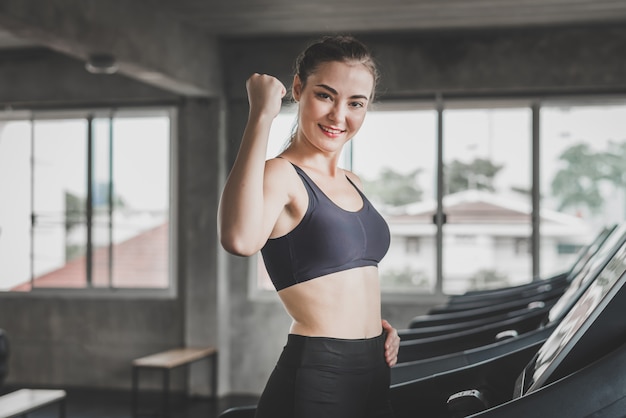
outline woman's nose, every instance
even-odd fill
[[[332,121],[339,122],[343,121],[345,117],[345,110],[344,106],[338,104],[332,107],[330,114],[329,112],[329,117]]]

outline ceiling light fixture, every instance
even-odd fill
[[[98,53],[100,54],[93,54],[89,55],[88,59],[85,65],[86,70],[94,74],[112,74],[116,72],[118,68],[114,56],[110,54]]]

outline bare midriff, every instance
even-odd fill
[[[380,305],[380,291],[378,273],[378,268],[371,266],[367,266],[334,273],[291,286],[282,290],[278,293],[287,311],[293,320],[290,333],[308,336],[316,336],[333,338],[352,339],[372,338],[380,335],[382,331]]]

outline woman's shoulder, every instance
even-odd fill
[[[362,190],[363,188],[362,182],[358,175],[357,175],[353,172],[345,169],[343,170],[347,178],[349,178],[358,188]]]
[[[274,157],[276,158],[271,158],[265,161],[265,169],[266,173],[274,176],[279,175],[279,176],[286,175],[290,172],[295,172],[293,166],[287,159],[279,157]]]
[[[306,210],[305,204],[307,197],[307,193],[304,184],[294,166],[290,161],[284,158],[273,158],[265,161],[264,188],[267,196],[287,207],[292,211],[294,207]]]
[[[281,188],[285,187],[289,189],[295,184],[297,185],[296,181],[298,178],[297,173],[294,167],[287,159],[277,157],[266,160],[265,165],[265,176],[264,181],[270,185],[280,186]]]

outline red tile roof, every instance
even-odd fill
[[[169,223],[160,225],[113,246],[113,264],[112,287],[123,288],[164,288],[168,286],[169,258]],[[63,267],[34,278],[34,286],[45,288],[86,288],[86,256],[81,256],[66,263]],[[92,283],[93,287],[108,287],[109,275],[109,247],[99,247],[93,251],[93,276]],[[32,287],[29,281],[14,287],[11,291],[30,291]]]

